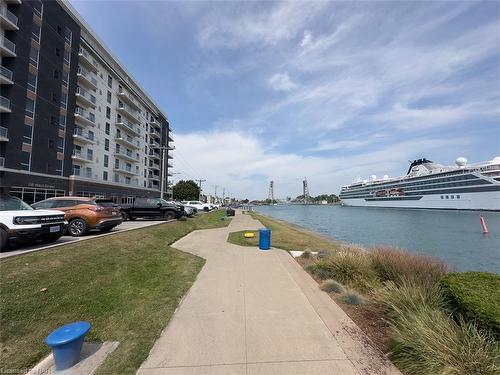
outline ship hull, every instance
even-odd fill
[[[387,197],[365,198],[342,198],[342,204],[346,206],[365,207],[398,208],[421,209],[461,210],[496,211],[500,211],[500,192],[495,191],[489,192],[476,192],[444,195],[442,194],[429,194],[420,196],[404,197]]]

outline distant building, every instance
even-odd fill
[[[64,195],[107,196],[118,202],[127,202],[138,196],[159,196],[162,178],[166,190],[173,141],[168,117],[103,44],[77,12],[65,1],[45,1],[3,0],[0,4],[1,35],[0,44],[1,71],[0,122],[0,185],[8,186],[11,193],[30,203],[50,197]],[[161,170],[162,151],[160,147],[165,147],[165,169]]]

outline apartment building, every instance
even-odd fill
[[[0,23],[1,27],[0,52],[0,116],[0,186],[7,186],[11,193],[30,203],[53,196],[70,195],[110,197],[119,203],[132,201],[136,197],[159,196],[162,188],[167,196],[169,170],[172,166],[173,141],[168,117],[104,45],[74,9],[65,1],[52,1],[0,0]]]

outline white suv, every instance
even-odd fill
[[[211,210],[211,208],[209,204],[206,204],[199,201],[182,201],[181,203],[185,205],[186,206],[193,207],[200,211],[204,211],[207,212]]]
[[[35,210],[30,206],[18,198],[3,194],[0,198],[0,251],[6,249],[10,240],[18,242],[26,242],[38,240],[45,242],[53,242],[60,238],[65,232],[67,223],[64,219],[64,212],[53,210]]]

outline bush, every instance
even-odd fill
[[[478,272],[468,272],[464,273],[451,273],[442,278],[441,283],[446,297],[456,313],[462,316],[468,321],[476,321],[480,328],[491,331],[498,338],[500,338],[500,276],[492,273]]]
[[[321,284],[320,289],[328,293],[343,293],[345,290],[342,284],[339,283],[334,280],[330,279],[325,281]]]
[[[415,311],[399,316],[396,322],[392,324],[391,349],[390,357],[396,365],[408,374],[429,375],[443,374],[466,375],[497,375],[500,370],[500,346],[491,337],[483,334],[472,324],[458,324],[441,310],[422,306]]]
[[[312,255],[311,252],[312,251],[306,250],[301,254],[301,258],[306,259],[310,259]]]
[[[334,253],[326,259],[318,263],[317,266],[327,271],[329,278],[334,279],[344,284],[347,284],[363,292],[373,289],[378,283],[376,275],[373,269],[369,258],[365,252],[359,251],[347,251]]]
[[[353,305],[360,305],[365,304],[368,302],[364,297],[357,293],[353,291],[349,292],[343,296],[342,295],[342,299],[345,303]]]
[[[427,308],[437,310],[444,309],[445,305],[442,292],[438,284],[424,285],[417,283],[413,280],[402,280],[399,286],[392,281],[386,282],[384,286],[374,293],[375,299],[383,308],[391,320],[395,320],[399,317],[406,314],[417,311],[423,306]]]
[[[443,262],[426,256],[412,254],[398,249],[390,248],[376,248],[369,251],[369,256],[372,262],[373,267],[381,281],[392,281],[399,285],[404,280],[412,280],[424,284],[431,284],[438,283],[441,278],[447,273],[447,267]]]

